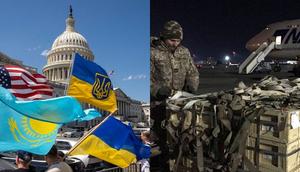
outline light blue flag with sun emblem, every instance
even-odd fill
[[[75,98],[68,96],[61,97],[44,100],[26,101],[17,101],[15,97],[10,92],[1,86],[0,88],[0,152],[22,150],[34,153],[35,154],[43,155],[47,154],[50,149],[55,142],[58,129],[60,128],[62,124],[77,120],[90,120],[96,117],[100,117],[102,115],[94,109],[90,109],[83,111],[79,102]]]

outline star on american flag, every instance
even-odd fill
[[[5,88],[11,88],[11,82],[8,71],[2,66],[0,66],[0,86],[4,87]]]

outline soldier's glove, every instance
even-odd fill
[[[157,96],[156,96],[158,100],[164,100],[168,98],[171,94],[171,89],[167,87],[163,87],[159,88],[159,89],[157,93]]]
[[[185,91],[190,93],[195,94],[197,90],[194,90],[196,89],[191,86],[187,85],[186,85],[184,89]]]

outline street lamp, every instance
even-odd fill
[[[225,61],[228,62],[230,60],[230,56],[226,55],[225,57]]]
[[[226,68],[228,68],[228,67],[230,63],[230,56],[226,55],[224,59],[225,59]]]

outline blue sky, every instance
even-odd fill
[[[50,49],[53,42],[65,29],[65,19],[67,18],[69,5],[72,4],[75,21],[75,30],[83,35],[87,40],[89,45],[95,56],[95,62],[103,67],[108,72],[114,69],[114,73],[111,79],[115,87],[119,87],[131,98],[147,102],[149,102],[150,74],[149,64],[150,12],[150,5],[149,0],[90,0],[86,1],[56,0],[47,1],[37,0],[28,0],[24,1],[10,0],[0,0],[0,21],[1,25],[0,30],[0,51],[15,59],[22,60],[25,65],[37,67],[40,73],[43,67],[46,63],[46,57],[42,56],[42,52]]]

